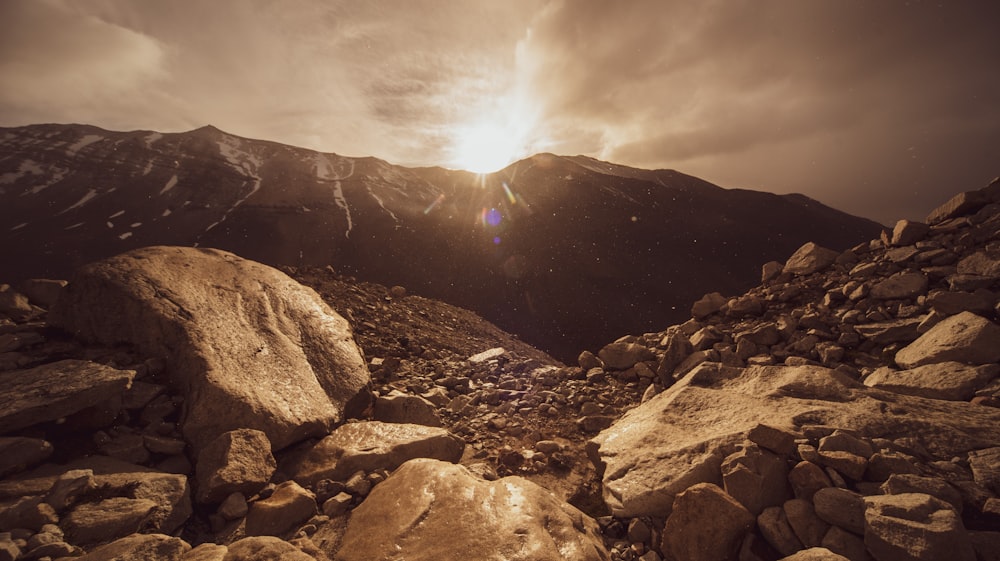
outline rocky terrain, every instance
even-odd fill
[[[84,125],[39,125],[0,129],[0,253],[6,283],[33,277],[66,278],[77,266],[147,245],[174,245],[219,248],[271,266],[333,267],[340,273],[391,286],[401,284],[416,293],[467,308],[565,362],[572,362],[581,348],[596,347],[624,333],[649,331],[686,319],[686,307],[706,291],[741,292],[756,284],[759,263],[783,258],[808,240],[839,251],[879,234],[881,225],[825,206],[806,197],[724,188],[674,170],[640,170],[579,156],[536,155],[486,176],[439,168],[407,168],[372,158],[354,158],[236,136],[209,126],[183,133],[117,132]]]
[[[214,249],[143,247],[79,269],[66,281],[30,280],[0,290],[0,501],[0,559],[352,560],[357,559],[611,559],[615,560],[998,559],[1000,537],[1000,179],[982,190],[962,193],[935,210],[924,223],[902,221],[880,237],[842,252],[806,243],[784,261],[763,264],[760,284],[741,294],[708,293],[690,306],[690,320],[653,332],[632,334],[580,353],[576,364],[565,365],[465,310],[412,294],[406,287],[362,283],[329,267],[285,267],[284,272]]]

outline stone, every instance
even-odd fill
[[[597,368],[603,368],[603,364],[598,357],[588,350],[584,350],[579,355],[577,361],[579,366],[585,371]]]
[[[816,514],[813,504],[809,501],[802,499],[792,499],[785,502],[782,507],[789,525],[802,545],[807,548],[822,546],[823,538],[826,534],[830,526]]]
[[[442,423],[433,404],[427,400],[419,396],[405,394],[394,390],[394,392],[386,396],[379,396],[375,402],[373,417],[374,420],[392,423],[409,423],[435,427],[441,427]]]
[[[295,529],[314,515],[317,510],[314,494],[303,488],[294,481],[287,481],[278,485],[269,497],[252,503],[246,517],[246,535],[251,536],[282,536]]]
[[[761,271],[761,283],[765,284],[778,277],[783,271],[784,265],[777,261],[769,261],[762,266]]]
[[[802,549],[803,545],[792,528],[782,507],[778,506],[773,506],[765,509],[759,514],[756,520],[759,531],[766,541],[779,553],[784,556],[790,555]]]
[[[867,468],[868,461],[866,457],[856,455],[849,452],[837,451],[819,451],[819,463],[828,468],[836,470],[837,473],[854,481],[860,481],[863,477]]]
[[[832,551],[824,547],[814,547],[802,550],[781,559],[780,561],[853,561],[853,560]]]
[[[96,488],[96,482],[92,469],[80,469],[78,470],[70,470],[61,474],[54,482],[45,497],[45,502],[51,506],[58,512],[72,506],[78,496]]]
[[[763,313],[765,305],[761,299],[755,296],[750,295],[746,295],[741,297],[735,298],[728,300],[726,313],[728,317],[741,318],[751,316],[758,316]]]
[[[250,536],[230,544],[222,561],[317,561],[314,557],[302,551],[294,545],[276,537],[270,536]]]
[[[898,371],[888,367],[880,367],[863,380],[866,386],[891,391],[898,393],[935,399],[958,401],[967,401],[973,398],[978,390],[1000,375],[1000,364],[986,364],[979,366],[971,366],[953,361],[948,361],[924,365],[909,369]]]
[[[249,506],[243,494],[238,492],[234,492],[225,498],[219,506],[217,513],[226,520],[235,520],[246,516],[249,510]]]
[[[39,531],[44,525],[56,523],[59,519],[54,509],[48,504],[43,502],[41,497],[35,496],[25,496],[10,502],[0,503],[0,532],[9,531],[16,528],[23,528],[35,531]]]
[[[116,540],[96,548],[83,556],[75,557],[75,561],[148,561],[154,559],[158,561],[193,561],[184,555],[191,550],[191,546],[182,539],[161,534],[134,534]]]
[[[331,518],[335,518],[345,514],[349,511],[354,498],[348,492],[341,492],[323,502],[322,508],[323,514]]]
[[[0,437],[0,477],[29,468],[43,461],[51,455],[53,451],[51,443],[41,439],[25,437]]]
[[[710,483],[700,483],[692,486],[677,495],[664,527],[660,549],[667,558],[697,561],[707,561],[730,558],[738,549],[745,535],[751,528],[755,519],[743,506],[717,486]]]
[[[827,268],[835,262],[839,254],[835,251],[820,246],[812,242],[808,242],[799,248],[786,262],[782,272],[803,276],[818,272]]]
[[[1000,496],[1000,446],[993,447],[969,452],[969,463],[976,483],[991,490]]]
[[[1000,561],[1000,531],[976,531],[969,533],[978,561]]]
[[[393,470],[412,458],[433,458],[448,462],[457,462],[461,458],[465,444],[463,440],[442,428],[419,425],[382,423],[377,420],[344,424],[325,438],[303,451],[292,454],[282,466],[282,471],[289,474],[291,478],[305,485],[312,485],[325,478],[343,482],[357,471],[370,472],[378,469]]]
[[[45,279],[32,278],[34,279],[27,279],[21,283],[20,290],[29,300],[32,303],[46,309],[50,308],[56,301],[63,288],[69,283],[65,280]]]
[[[779,427],[774,427],[764,424],[758,424],[748,432],[748,439],[760,446],[777,454],[787,456],[791,455],[796,449],[796,440],[799,436],[792,431]]]
[[[694,319],[699,320],[719,311],[726,304],[727,300],[724,296],[717,292],[706,294],[692,305],[691,314]]]
[[[480,364],[499,357],[507,352],[503,347],[494,347],[468,357],[467,360],[471,363],[476,364]]]
[[[122,497],[113,497],[94,503],[79,504],[60,520],[60,526],[71,543],[84,545],[117,539],[142,530],[149,524],[150,516],[157,507],[157,503],[151,500]]]
[[[617,370],[625,370],[633,367],[636,363],[644,361],[653,360],[656,358],[652,351],[646,347],[640,344],[624,342],[615,342],[607,345],[599,351],[598,356],[603,362],[608,369]]]
[[[203,543],[196,546],[183,556],[182,561],[223,561],[228,550],[228,546],[211,543]]]
[[[892,474],[880,487],[885,495],[895,495],[907,493],[921,493],[929,495],[948,503],[961,515],[963,508],[963,502],[961,493],[942,479],[911,474]]]
[[[988,199],[979,191],[967,191],[956,195],[943,204],[931,211],[926,219],[926,223],[933,225],[941,223],[949,219],[973,213],[987,203]]]
[[[870,297],[882,300],[889,300],[913,298],[926,292],[928,284],[928,279],[925,274],[918,272],[903,272],[892,276],[884,280],[873,285],[870,292]]]
[[[374,559],[421,559],[441,561],[462,561],[477,559],[593,561],[609,559],[597,523],[571,505],[557,500],[551,492],[521,477],[511,476],[487,482],[474,476],[463,466],[430,459],[414,459],[404,464],[373,489],[371,493],[352,513],[338,551],[326,551],[327,555],[340,561],[368,561]]]
[[[825,522],[842,528],[853,533],[860,535],[864,533],[864,524],[866,508],[864,498],[857,493],[849,490],[835,487],[828,487],[817,491],[813,498],[813,505],[817,516]]]
[[[979,251],[965,257],[959,261],[956,270],[959,275],[974,275],[978,277],[991,279],[995,282],[1000,276],[1000,257],[995,252]]]
[[[789,472],[789,480],[796,498],[807,500],[812,500],[815,493],[824,488],[831,487],[832,483],[829,477],[820,466],[811,461],[803,460],[795,465]]]
[[[894,227],[890,244],[894,246],[910,246],[924,239],[931,229],[927,224],[919,222],[910,221],[905,219],[898,221]]]
[[[330,309],[313,290],[305,287],[275,269],[214,249],[157,246],[138,249],[79,268],[48,315],[49,323],[87,342],[134,345],[144,356],[165,358],[172,384],[185,389],[185,414],[181,423],[182,432],[196,452],[221,433],[242,427],[264,431],[275,450],[313,436],[322,436],[343,419],[361,412],[371,403],[370,376],[347,321]]]
[[[6,316],[18,320],[23,320],[29,318],[34,314],[34,310],[30,305],[28,297],[21,293],[10,289],[8,285],[0,285],[3,290],[0,290],[0,316]]]
[[[821,546],[852,561],[866,561],[871,558],[868,553],[862,538],[837,526],[830,526],[823,538]]]
[[[971,542],[959,516],[950,505],[929,495],[917,493],[895,495],[884,495],[865,497],[864,541],[868,550],[875,559],[882,561],[901,559],[930,560],[948,559],[959,561],[975,561],[976,557]]]
[[[854,435],[844,431],[836,430],[831,434],[820,439],[818,445],[819,452],[831,452],[835,451],[848,452],[866,459],[875,453],[871,443]]]
[[[994,363],[1000,361],[1000,326],[980,316],[967,312],[962,312],[941,321],[913,342],[896,353],[895,362],[900,366],[907,369],[928,364],[952,361],[975,365]]]
[[[745,507],[753,516],[757,516],[766,507],[780,505],[792,495],[787,482],[788,469],[784,460],[775,454],[750,443],[741,450],[730,455],[724,459],[721,465],[722,478],[725,492]]]
[[[979,292],[949,291],[935,291],[928,295],[927,304],[933,310],[943,315],[948,316],[967,311],[980,315],[987,316],[991,314],[994,304],[994,298]]]
[[[0,410],[0,432],[8,433],[40,423],[59,419],[105,402],[111,397],[122,394],[130,385],[135,375],[134,370],[120,370],[92,362],[72,359],[67,359],[29,369],[0,372],[0,403],[5,404]]]
[[[882,322],[878,322],[856,325],[855,329],[862,337],[880,345],[886,345],[899,342],[910,343],[919,337],[919,327],[922,322],[922,318],[906,318]]]
[[[252,429],[238,429],[223,433],[205,445],[198,457],[196,465],[197,484],[197,501],[203,503],[218,503],[233,493],[242,493],[245,497],[255,494],[269,481],[276,468],[276,462],[271,452],[270,443],[264,432]]]

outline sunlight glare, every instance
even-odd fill
[[[482,123],[458,129],[455,136],[452,162],[456,167],[477,173],[490,173],[501,169],[523,155],[522,135],[510,128],[493,123]]]

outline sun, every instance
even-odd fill
[[[477,173],[492,173],[505,167],[517,159],[526,155],[522,132],[513,127],[495,123],[480,123],[470,126],[460,127],[455,131],[452,149],[451,164],[458,168]]]

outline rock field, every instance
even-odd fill
[[[839,253],[808,243],[783,262],[763,263],[761,284],[742,295],[708,294],[692,304],[690,320],[655,333],[628,335],[580,354],[577,365],[565,365],[461,308],[336,274],[332,268],[274,269],[219,250],[159,246],[142,248],[82,267],[68,280],[34,279],[0,291],[0,561],[57,559],[214,561],[297,560],[616,560],[1000,560],[1000,179],[981,190],[957,194],[920,223],[902,220],[879,238]]]

